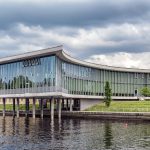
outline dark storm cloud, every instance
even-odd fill
[[[0,27],[5,28],[9,27],[13,24],[20,22],[29,25],[40,25],[46,27],[55,26],[69,26],[84,27],[103,26],[107,26],[110,24],[124,23],[125,22],[136,23],[148,19],[150,10],[150,1],[148,0],[92,0],[88,0],[83,2],[61,1],[60,2],[56,1],[43,1],[37,3],[36,1],[26,2],[9,1],[9,4],[6,0],[6,2],[0,2]]]
[[[1,56],[11,55],[22,52],[36,50],[53,46],[54,45],[64,45],[64,47],[71,55],[75,57],[84,59],[89,57],[93,55],[99,55],[101,54],[106,55],[121,52],[125,52],[129,54],[138,53],[143,53],[143,55],[150,51],[150,46],[149,42],[150,36],[150,21],[149,23],[150,15],[150,0],[18,0],[0,0],[0,52]]]

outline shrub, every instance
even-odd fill
[[[149,97],[150,95],[150,88],[148,87],[144,87],[140,90],[140,94],[146,97]]]
[[[109,107],[111,103],[112,100],[111,95],[112,97],[112,93],[109,82],[107,81],[106,80],[105,87],[105,97],[104,101],[106,106]]]

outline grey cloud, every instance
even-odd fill
[[[65,0],[64,2],[52,1],[36,2],[36,0],[26,2],[26,1],[18,3],[17,0],[13,0],[13,2],[10,0],[8,4],[6,1],[0,2],[0,48],[1,56],[14,54],[19,53],[23,51],[27,51],[50,47],[52,45],[58,45],[63,44],[65,48],[75,57],[82,59],[88,58],[90,55],[97,54],[101,54],[119,52],[126,52],[130,53],[139,52],[146,52],[150,51],[150,46],[149,42],[150,36],[149,22],[150,12],[150,1],[148,0],[87,0],[83,2]],[[132,25],[135,30],[136,31],[132,30]]]
[[[138,42],[136,43],[127,43],[120,45],[108,46],[110,45],[104,46],[92,46],[85,49],[87,50],[80,48],[82,49],[76,50],[76,53],[73,53],[75,57],[82,59],[86,59],[90,56],[94,54],[95,55],[104,54],[108,54],[120,52],[133,53],[149,52],[150,50],[150,45],[147,43]],[[72,51],[74,51],[73,49]]]
[[[75,57],[79,58],[84,59],[94,54],[100,54],[118,52],[128,52],[128,53],[148,51],[150,50],[150,43],[149,45],[150,34],[144,35],[150,32],[149,25],[141,26],[134,26],[135,30],[138,30],[134,33],[131,29],[131,32],[129,27],[134,25],[130,25],[114,26],[110,26],[108,32],[107,28],[94,28],[90,30],[81,28],[50,28],[46,29],[42,27],[38,26],[29,26],[22,24],[17,24],[6,30],[0,30],[0,43],[1,41],[0,48],[1,54],[4,55],[18,53],[22,51],[27,51],[36,50],[49,47],[53,45],[58,45],[63,44],[66,50],[67,50]],[[117,36],[118,32],[123,36]],[[140,37],[135,38],[137,33]],[[142,29],[144,28],[146,29],[143,32]],[[101,36],[101,32],[103,33]],[[4,54],[4,50],[6,51]]]
[[[135,22],[139,22],[145,20],[149,17],[150,9],[150,0],[120,0],[122,1],[112,0],[107,1],[101,0],[88,0],[81,3],[77,2],[72,2],[66,1],[59,3],[58,1],[54,2],[48,1],[44,3],[28,2],[20,3],[13,1],[14,2],[9,1],[9,3],[5,2],[0,2],[0,21],[1,19],[0,26],[2,28],[6,28],[11,25],[17,23],[23,23],[29,25],[40,25],[44,27],[69,26],[76,27],[74,26],[81,27],[106,26],[112,24],[128,22],[132,23]]]
[[[136,53],[132,53],[118,52],[120,53],[115,53],[99,55],[93,55],[86,59],[84,60],[86,61],[94,63],[106,65],[111,66],[123,67],[132,68],[133,68],[150,69],[150,60],[149,58],[150,52]]]

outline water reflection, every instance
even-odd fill
[[[0,117],[0,149],[7,149],[11,150],[16,149],[16,150],[27,149],[34,149],[38,150],[40,149],[45,150],[50,149],[54,149],[65,150],[63,149],[74,150],[78,149],[85,150],[89,150],[93,149],[97,150],[102,149],[133,149],[140,150],[145,149],[143,150],[149,149],[150,145],[150,127],[148,123],[122,122],[115,122],[95,120],[66,119],[62,118],[61,120],[56,118],[51,120],[50,118],[43,118],[45,119],[35,118],[36,119],[22,117],[18,118],[6,117]]]
[[[105,124],[104,122],[104,138],[105,148],[107,149],[111,148],[112,144],[112,138],[113,140],[112,131],[111,123],[110,122],[106,122]]]
[[[19,135],[19,118],[16,118],[16,134]]]
[[[3,117],[2,120],[2,133],[5,133],[5,117]]]
[[[24,130],[26,136],[27,135],[29,134],[29,128],[30,130],[29,124],[29,120],[30,122],[29,117],[25,117],[24,119],[25,131]]]
[[[15,135],[15,130],[16,126],[15,125],[15,120],[13,116],[12,121],[12,135]]]

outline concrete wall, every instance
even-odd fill
[[[97,99],[99,100],[85,99],[81,99],[80,102],[80,110],[84,110],[88,108],[101,102],[103,101],[101,100]]]

